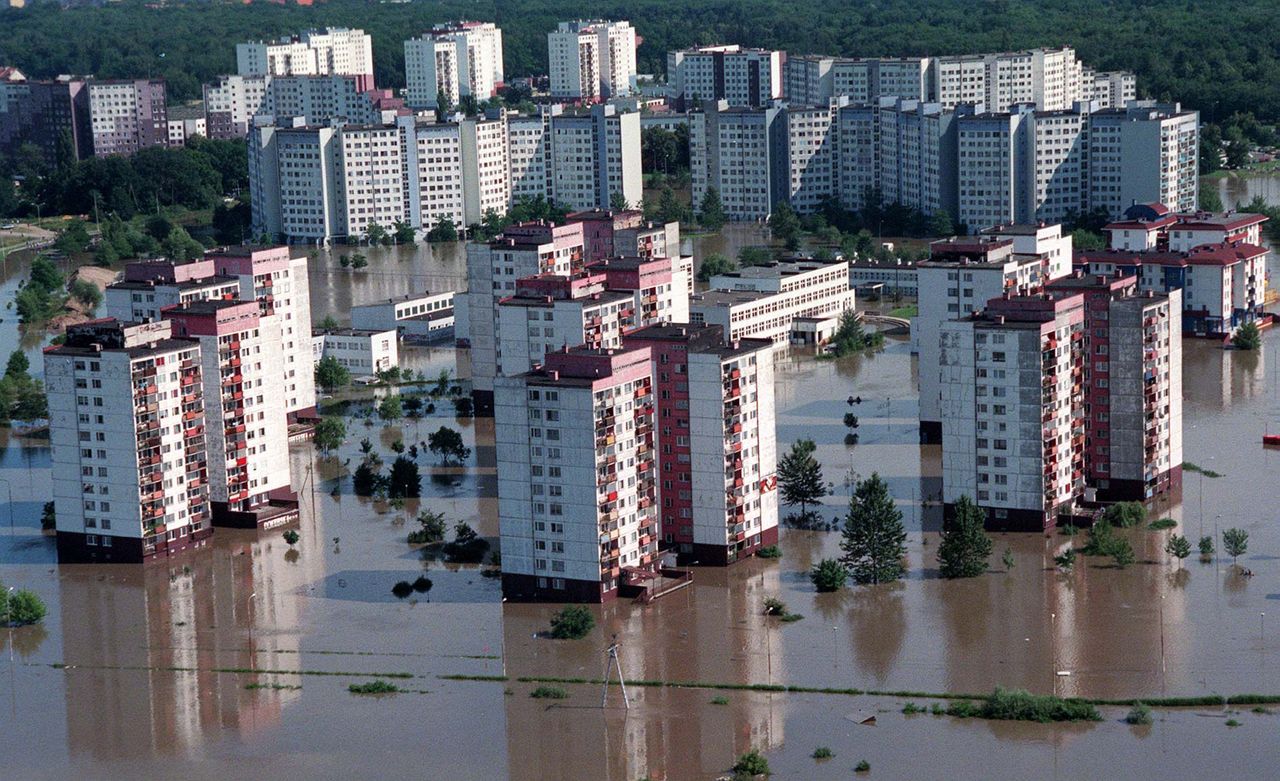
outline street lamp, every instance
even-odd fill
[[[246,602],[248,616],[249,644],[248,652],[251,672],[256,672],[254,644],[253,639],[253,617],[252,612],[253,600],[256,596],[256,590],[247,597]]]

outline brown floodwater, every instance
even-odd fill
[[[964,582],[941,581],[935,569],[939,451],[917,445],[914,362],[904,337],[892,337],[883,353],[824,363],[797,353],[780,359],[777,384],[779,442],[812,436],[834,492],[822,509],[833,521],[845,510],[850,480],[878,471],[890,484],[909,527],[909,575],[899,584],[816,595],[805,574],[814,561],[839,553],[837,533],[783,531],[781,561],[750,560],[730,569],[697,568],[693,586],[647,606],[622,603],[593,608],[600,625],[588,640],[569,642],[541,638],[556,606],[504,604],[498,584],[471,565],[442,564],[404,543],[420,506],[472,524],[488,538],[497,535],[492,422],[437,414],[387,429],[350,418],[351,441],[332,459],[318,459],[305,443],[292,449],[296,486],[302,494],[301,540],[292,550],[278,534],[219,530],[211,547],[146,567],[57,566],[51,539],[38,532],[40,508],[50,492],[48,441],[0,435],[0,499],[14,498],[0,517],[0,581],[40,592],[51,609],[43,625],[0,632],[0,778],[426,777],[448,779],[711,779],[751,747],[764,750],[778,778],[849,778],[857,760],[870,761],[874,777],[1196,778],[1218,773],[1270,776],[1277,756],[1274,716],[1239,712],[1240,728],[1227,728],[1221,709],[1162,710],[1154,727],[1135,729],[1120,722],[1124,709],[1105,709],[1106,721],[1089,725],[1008,724],[900,714],[905,698],[632,687],[633,708],[624,711],[615,688],[604,711],[597,685],[567,685],[568,700],[533,700],[519,676],[598,679],[615,634],[628,679],[978,693],[1000,685],[1095,698],[1280,691],[1280,537],[1274,500],[1280,453],[1260,448],[1263,430],[1280,430],[1280,335],[1268,333],[1260,355],[1238,354],[1201,341],[1185,341],[1185,458],[1223,475],[1215,479],[1188,472],[1181,495],[1152,509],[1192,538],[1237,525],[1251,532],[1245,579],[1223,558],[1179,566],[1162,552],[1168,532],[1129,530],[1139,561],[1123,571],[1089,559],[1065,576],[1052,570],[1051,558],[1070,544],[1066,536],[996,535],[992,572]],[[392,441],[419,442],[441,424],[459,428],[477,455],[463,468],[440,468],[422,451],[424,497],[400,510],[351,495],[350,478],[364,436],[390,461]],[[361,301],[415,290],[461,274],[457,252],[401,249],[374,250],[366,276],[315,266],[311,274],[316,319]],[[352,696],[345,687],[379,673],[407,673],[402,694],[378,697]],[[778,596],[805,619],[785,625],[761,615],[768,596]],[[848,396],[862,396],[858,445],[844,444]],[[423,574],[433,582],[430,591],[400,601],[390,587]],[[451,366],[451,349],[413,351],[423,367]],[[510,682],[440,680],[449,675],[511,675]],[[808,755],[822,744],[837,756],[819,764]],[[999,560],[1006,547],[1015,561],[1008,572]],[[854,723],[873,713],[877,726]]]

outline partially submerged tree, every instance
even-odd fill
[[[819,501],[828,494],[828,489],[823,477],[822,466],[813,455],[817,447],[812,439],[802,439],[793,443],[790,451],[779,461],[777,470],[780,494],[783,503],[789,506],[800,504],[800,518],[805,519],[809,517],[808,505]]]
[[[955,504],[955,517],[944,528],[937,554],[941,575],[947,579],[973,577],[985,572],[988,567],[987,561],[992,552],[993,542],[984,529],[985,515],[967,495],[962,495]]]
[[[870,477],[858,483],[852,496],[842,535],[841,548],[844,553],[842,561],[855,581],[862,584],[875,584],[897,580],[902,576],[906,534],[902,521],[902,516],[889,493],[887,484],[874,472]]]

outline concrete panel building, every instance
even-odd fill
[[[667,53],[668,96],[679,108],[692,107],[707,101],[725,100],[730,107],[766,107],[783,96],[783,63],[786,59],[785,51],[742,48],[736,44],[700,47]]]
[[[464,95],[482,102],[496,95],[504,80],[502,31],[491,22],[460,21],[436,26],[420,36],[404,42],[406,87],[405,94],[409,106],[415,109],[439,107],[439,97],[443,96],[448,106],[456,106]]]
[[[148,146],[168,146],[168,128],[164,82],[160,80],[137,80],[133,81],[89,81],[88,86],[88,102],[93,153],[97,156],[117,154],[128,155]]]
[[[576,102],[591,103],[632,94],[636,87],[636,31],[627,21],[577,20],[559,24],[556,30],[548,33],[550,91],[553,98]]]
[[[290,76],[349,75],[359,77],[361,91],[374,89],[372,49],[371,38],[361,29],[327,28],[323,30],[310,30],[297,35],[268,42],[262,41],[240,43],[236,45],[237,74],[244,76]]]

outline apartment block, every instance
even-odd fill
[[[1045,292],[1054,297],[1084,295],[1085,323],[1082,367],[1085,392],[1086,432],[1084,455],[1086,483],[1101,501],[1142,501],[1181,485],[1182,459],[1182,356],[1179,317],[1181,291],[1160,294],[1140,292],[1135,277],[1101,277],[1078,272],[1048,284]]]
[[[236,45],[237,73],[243,76],[292,76],[349,75],[359,77],[361,91],[375,89],[371,39],[362,29],[327,28],[323,31],[311,30],[297,35],[268,42],[262,41],[240,43]]]
[[[468,285],[466,294],[457,298],[457,333],[459,346],[470,347],[472,391],[477,410],[483,414],[492,409],[494,380],[498,373],[498,302],[516,293],[517,280],[544,274],[572,277],[583,270],[585,253],[582,224],[575,223],[558,226],[537,222],[509,226],[501,236],[487,243],[468,243],[467,248],[467,269]]]
[[[631,254],[641,254],[635,250],[628,252],[625,247],[620,249],[615,246],[615,238],[621,231],[645,231],[646,224],[642,211],[638,209],[615,210],[603,208],[593,208],[568,214],[566,220],[583,224],[587,262],[603,259],[614,255]],[[666,232],[654,229],[648,231],[649,238],[648,243],[652,244],[655,239],[664,246],[658,256],[667,257],[665,246]],[[671,223],[675,228],[676,244],[678,250],[678,223]]]
[[[1262,245],[1261,225],[1270,218],[1262,214],[1232,211],[1220,214],[1202,211],[1191,213],[1174,213],[1165,205],[1158,203],[1134,205],[1125,210],[1124,219],[1107,224],[1103,229],[1111,249],[1141,252],[1152,250],[1187,252],[1202,245],[1240,242],[1252,245]]]
[[[395,329],[381,331],[356,329],[320,329],[313,332],[311,339],[312,359],[317,362],[324,358],[332,358],[356,377],[371,376],[399,366],[398,339]]]
[[[931,100],[929,82],[930,58],[843,58],[801,55],[787,57],[784,66],[786,87],[785,96],[791,105],[810,105],[823,104],[836,97],[847,97],[853,104],[876,104],[880,98],[899,98],[923,102]]]
[[[959,131],[957,118],[971,115],[971,107],[963,106],[953,111],[946,110],[938,103],[925,104],[899,98],[881,98],[878,115],[877,185],[885,202],[908,205],[928,214],[944,211],[954,218],[959,213],[957,182]],[[862,185],[864,177],[855,176],[855,182]]]
[[[916,264],[919,312],[912,322],[912,338],[919,355],[918,365],[920,438],[923,443],[941,442],[943,413],[942,405],[943,357],[940,350],[940,333],[949,321],[968,317],[982,308],[988,300],[1006,295],[1023,296],[1039,291],[1046,280],[1046,261],[1039,255],[1021,255],[1014,253],[1014,238],[987,235],[980,237],[947,239],[931,243],[931,259]]]
[[[1119,217],[1130,205],[1144,203],[1161,203],[1178,212],[1195,212],[1198,207],[1199,180],[1198,171],[1199,139],[1199,112],[1182,110],[1178,104],[1160,104],[1150,101],[1133,101],[1126,107],[1093,112],[1089,118],[1088,201],[1091,209],[1106,209],[1109,214]]]
[[[143,148],[168,145],[168,129],[164,82],[160,80],[137,80],[133,81],[90,81],[87,86],[92,149],[95,156],[129,155]]]
[[[833,100],[827,105],[808,108],[789,108],[785,114],[787,142],[788,178],[786,198],[795,210],[805,213],[816,212],[825,201],[837,197],[839,165],[836,147],[838,137],[836,125],[840,101]]]
[[[1102,72],[1098,73],[1086,68],[1082,76],[1082,99],[1094,101],[1102,108],[1125,108],[1128,103],[1137,99],[1135,74],[1124,72]]]
[[[1039,49],[989,54],[958,55],[934,58],[929,65],[931,98],[949,109],[961,104],[985,103],[992,112],[1008,112],[1018,104],[1031,104],[1036,110],[1049,111],[1069,109],[1078,101],[1088,98],[1082,86],[1083,67],[1070,46],[1057,49]]]
[[[202,369],[198,342],[172,337],[169,322],[133,323],[104,319],[68,326],[65,343],[45,349],[44,368],[50,411],[51,454],[58,554],[60,563],[141,562],[163,557],[200,544],[211,534]]]
[[[735,45],[717,45],[667,52],[668,96],[681,108],[693,107],[703,102],[725,100],[730,107],[766,107],[783,96],[783,63],[787,56],[783,51],[746,48]]]
[[[263,316],[276,316],[280,322],[281,347],[283,354],[277,391],[283,393],[282,400],[290,423],[301,417],[314,417],[316,404],[314,369],[309,342],[311,318],[310,293],[306,255],[293,256],[287,246],[242,245],[216,249],[206,254],[205,259],[213,261],[216,276],[236,279],[240,284],[239,299],[243,301],[256,301]]]
[[[623,345],[651,350],[657,403],[659,493],[663,546],[676,552],[681,560],[707,564],[727,565],[778,541],[778,512],[773,384],[773,343],[767,340],[745,339],[726,342],[721,327],[677,323],[646,327],[626,334]]]
[[[627,21],[578,20],[560,23],[555,31],[548,33],[550,92],[554,99],[591,103],[632,94],[636,86],[636,36],[634,28]]]
[[[483,119],[458,116],[451,121],[431,122],[405,116],[399,122],[404,139],[410,219],[415,227],[427,230],[443,219],[451,220],[456,226],[462,227],[481,222],[487,212],[505,213],[512,200],[507,118],[500,113]]]
[[[271,77],[266,75],[251,76],[225,75],[216,82],[203,85],[203,94],[208,137],[225,140],[245,138],[253,125],[253,118],[260,113],[274,114],[269,100]]]
[[[605,275],[608,290],[626,292],[634,298],[634,314],[629,327],[641,327],[660,323],[685,322],[689,321],[689,305],[693,290],[692,257],[645,257],[632,255],[615,257],[587,264],[588,271]]]
[[[1060,514],[1071,514],[1085,487],[1085,398],[1083,377],[1085,316],[1084,296],[1078,293],[1055,299],[1038,295],[991,299],[984,310],[942,324],[940,334],[942,466],[944,510],[950,514],[961,495],[970,497],[986,514],[990,528],[1040,531],[1054,526]]]
[[[626,587],[641,587],[656,574],[659,542],[658,485],[655,444],[655,402],[650,349],[604,350],[576,348],[549,354],[543,366],[525,374],[495,380],[499,523],[503,556],[503,595],[513,601],[601,602],[613,600]]]
[[[628,204],[640,204],[643,200],[639,112],[620,111],[611,105],[598,105],[585,112],[567,112],[550,118],[550,134],[544,142],[550,146],[548,177],[552,190],[544,194],[548,199],[573,209],[610,208],[614,194],[620,194]]]
[[[732,221],[756,221],[766,219],[778,203],[784,200],[789,190],[788,137],[784,109],[774,107],[762,109],[732,108],[723,100],[690,114],[690,154],[693,203],[700,203],[708,187],[714,187],[718,190],[726,217]]]
[[[438,108],[442,95],[448,106],[456,106],[461,97],[470,96],[481,102],[495,95],[504,82],[502,31],[491,22],[460,21],[436,26],[421,36],[405,41],[404,50],[407,102],[413,109]]]
[[[176,267],[163,261],[151,262],[126,263],[124,279],[106,287],[104,294],[104,306],[105,316],[122,321],[142,322],[159,320],[164,309],[199,301],[219,300],[239,297],[240,285],[235,278],[213,276],[211,269],[207,276],[190,278],[167,279],[161,274],[151,275],[150,270],[164,265],[171,269]],[[189,265],[198,267],[206,264],[194,263]]]
[[[454,334],[454,303],[455,293],[451,291],[435,293],[427,291],[420,294],[409,293],[404,296],[351,306],[351,320],[353,328],[379,331],[396,330],[400,339],[411,342],[429,342]]]
[[[997,241],[1006,239],[1012,242],[1012,251],[1015,256],[1039,258],[1042,266],[1040,278],[1046,281],[1061,278],[1071,273],[1073,269],[1073,239],[1071,234],[1063,235],[1062,224],[1038,222],[1033,224],[1004,224],[981,230],[980,234]],[[946,243],[935,243],[945,255]]]
[[[11,71],[10,78],[0,82],[0,154],[12,154],[21,146],[31,144],[39,149],[46,164],[55,168],[66,153],[72,155],[72,161],[87,158],[93,154],[87,82],[83,79],[61,78],[55,81],[31,81],[14,78]],[[63,138],[71,138],[70,149],[62,149]]]
[[[198,342],[207,425],[210,496],[214,525],[268,529],[285,524],[298,518],[297,500],[291,488],[285,401],[278,389],[280,370],[285,361],[279,316],[262,313],[257,301],[201,301],[164,311],[164,318],[171,323],[175,335]],[[310,350],[309,332],[305,346]]]
[[[410,204],[404,175],[406,163],[404,139],[399,128],[393,125],[345,126],[338,135],[336,147],[341,163],[341,176],[337,180],[336,196],[340,209],[339,217],[345,236],[355,238],[366,236],[371,228],[376,225],[388,230],[410,218]]]
[[[168,146],[176,148],[183,147],[195,136],[208,137],[207,120],[202,106],[178,106],[167,109],[166,132],[166,142]]]
[[[547,354],[570,347],[584,346],[598,350],[616,349],[622,347],[622,333],[633,324],[636,302],[631,291],[612,291],[607,288],[605,274],[588,272],[574,276],[545,274],[517,280],[515,294],[502,299],[497,306],[497,374],[511,376],[528,371],[543,363]]]
[[[1139,291],[1165,294],[1180,291],[1182,333],[1187,335],[1229,338],[1244,323],[1257,321],[1263,314],[1266,291],[1266,248],[1237,240],[1216,244],[1202,244],[1184,252],[1155,250],[1143,252],[1116,250],[1076,253],[1074,267],[1095,275],[1137,276]]]
[[[855,307],[855,295],[849,284],[849,271],[847,262],[824,263],[813,261],[783,261],[752,267],[710,278],[710,290],[694,296],[690,304],[690,320],[695,325],[706,323],[720,326],[730,340],[749,338],[765,339],[775,344],[785,344],[790,340],[797,321],[803,319],[829,320]]]

